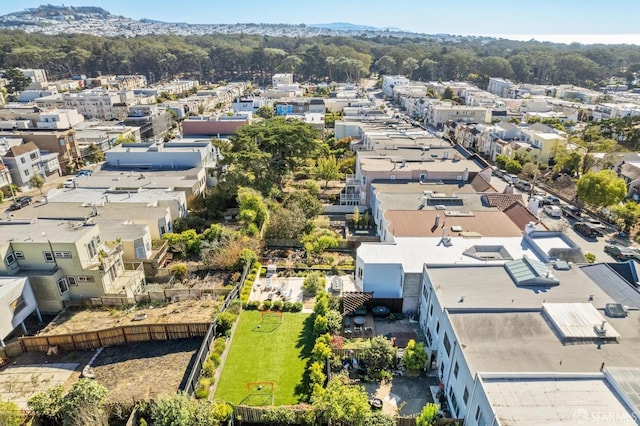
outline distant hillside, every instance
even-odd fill
[[[337,23],[319,24],[308,24],[307,27],[318,28],[323,28],[335,30],[350,31],[405,31],[398,28],[388,27],[380,28],[372,26],[354,24],[350,23],[336,22]]]
[[[49,18],[72,17],[76,19],[81,19],[92,16],[101,17],[106,17],[113,16],[108,12],[100,7],[84,6],[77,7],[69,6],[42,5],[37,8],[27,9],[23,11],[12,13],[4,16],[22,17],[25,16],[30,16],[42,18]]]

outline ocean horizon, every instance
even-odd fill
[[[571,43],[590,44],[623,44],[640,45],[640,34],[496,34],[488,36],[513,40],[525,41],[534,40],[542,42],[549,42],[571,44]]]

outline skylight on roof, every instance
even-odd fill
[[[525,256],[521,259],[518,259],[505,263],[505,268],[514,281],[517,286],[539,286],[558,285],[559,282],[543,262],[541,262],[536,259],[532,259]]]
[[[491,245],[475,245],[470,247],[463,252],[464,255],[480,260],[488,261],[491,260],[511,260],[513,259],[509,252],[503,246]]]

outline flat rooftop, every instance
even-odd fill
[[[466,256],[464,252],[475,246],[502,247],[507,251],[512,258],[520,258],[525,255],[536,259],[535,250],[521,237],[487,237],[475,238],[451,237],[452,244],[448,246],[444,245],[440,237],[419,238],[397,237],[394,243],[362,243],[357,251],[357,256],[366,263],[383,264],[402,264],[404,272],[422,272],[424,264],[443,265],[476,265],[497,264],[501,265],[512,259],[494,260],[484,260],[478,257]],[[468,277],[464,277],[461,282],[466,282]],[[492,295],[487,295],[487,299],[491,300]],[[465,293],[458,293],[457,297]],[[445,270],[442,276],[447,275]],[[443,269],[456,269],[452,267]]]
[[[472,375],[476,373],[528,372],[545,373],[597,373],[602,365],[615,366],[640,367],[640,359],[637,355],[637,349],[640,344],[640,328],[636,327],[640,319],[640,312],[632,310],[626,318],[606,318],[607,322],[620,333],[621,337],[618,341],[587,341],[565,345],[543,313],[539,311],[508,312],[449,312],[450,319]]]
[[[418,159],[411,159],[403,157],[402,153],[389,153],[393,158],[384,156],[368,157],[360,157],[358,161],[360,162],[360,168],[364,171],[440,171],[454,172],[457,171],[463,172],[466,168],[470,172],[478,172],[484,169],[478,162],[472,159],[463,159],[456,160],[450,157],[447,159],[439,159],[436,161],[426,158],[422,160]],[[402,158],[405,158],[406,162],[402,167]]]
[[[26,241],[38,243],[45,243],[49,241],[53,241],[59,243],[74,243],[78,240],[80,236],[92,231],[94,225],[78,223],[71,224],[67,221],[57,220],[41,220],[19,221],[14,220],[0,222],[0,244],[7,244],[10,242],[19,242]]]
[[[552,275],[559,281],[559,285],[545,285],[518,286],[503,265],[498,265],[494,262],[485,266],[463,265],[430,265],[437,262],[427,262],[427,273],[436,291],[441,307],[455,309],[488,309],[493,310],[516,309],[541,309],[543,303],[562,303],[585,302],[591,297],[595,306],[604,309],[605,304],[614,302],[613,298],[604,291],[578,267],[574,266],[568,270],[555,270],[551,265],[547,266]],[[504,245],[505,250],[516,260],[523,256],[519,253],[511,253],[512,247]],[[475,243],[472,239],[467,242],[468,247]],[[464,302],[459,301],[461,296],[464,296]],[[482,244],[482,240],[478,240],[478,244]]]
[[[34,203],[19,210],[11,212],[11,217],[17,219],[37,219],[84,220],[92,218],[95,223],[101,223],[101,221],[134,221],[142,219],[151,221],[161,217],[166,217],[169,213],[169,207],[154,207],[140,204],[122,203],[105,203],[95,207],[98,214],[94,216],[94,211],[93,206],[84,203],[62,202],[51,202],[47,203]]]
[[[443,236],[443,225],[447,230],[447,236],[456,236],[462,233],[473,233],[479,236],[496,237],[517,237],[522,236],[524,230],[519,228],[504,212],[496,211],[474,211],[464,215],[457,215],[451,211],[460,211],[456,205],[444,210],[388,210],[384,212],[384,218],[388,221],[387,231],[398,237],[416,237]],[[436,198],[434,204],[441,203]],[[442,201],[446,208],[448,204]]]
[[[621,400],[619,395],[613,390],[603,375],[555,375],[550,377],[523,376],[495,377],[483,377],[482,386],[501,425],[506,426],[515,425],[524,426],[571,424],[599,424],[636,425],[630,410]]]
[[[158,200],[178,200],[185,196],[183,191],[171,191],[164,189],[147,189],[136,191],[111,192],[105,189],[75,188],[63,188],[61,189],[52,189],[47,195],[49,202],[70,202],[96,204],[101,205],[106,202],[121,203],[147,203],[155,206]]]

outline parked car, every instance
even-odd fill
[[[506,174],[501,178],[504,180],[508,183],[515,184],[518,180],[518,176],[514,174]]]
[[[532,187],[531,183],[527,181],[523,180],[519,180],[515,183],[515,187],[523,191],[530,191]]]
[[[92,171],[87,169],[84,169],[77,172],[76,177],[86,176],[90,176],[92,175]]]
[[[597,238],[597,237],[602,235],[601,230],[587,222],[577,222],[573,225],[573,229],[577,232],[587,237],[593,238]]]
[[[13,211],[18,210],[32,203],[32,197],[30,196],[22,196],[17,198],[16,198],[12,204],[10,205],[9,210]]]
[[[560,204],[560,198],[559,198],[554,195],[546,195],[548,196],[544,197],[544,203],[547,204],[553,204],[557,205]]]
[[[613,245],[606,245],[604,248],[605,253],[607,253],[617,260],[622,261],[630,260],[635,258],[635,253],[630,248]]]
[[[562,213],[565,217],[569,217],[574,219],[579,220],[582,218],[582,210],[578,207],[571,205],[562,205],[561,207]]]
[[[75,180],[74,178],[70,178],[64,181],[63,186],[65,188],[75,188]]]
[[[554,205],[545,205],[544,207],[544,211],[549,217],[556,218],[560,218],[562,215],[562,211],[558,206]]]

